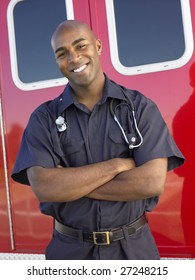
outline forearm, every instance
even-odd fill
[[[59,202],[70,201],[78,199],[84,196],[93,191],[97,188],[113,179],[119,173],[129,169],[133,165],[129,159],[112,159],[104,162],[93,164],[81,167],[71,168],[44,168],[37,166],[32,167],[27,170],[28,177],[33,190],[39,201],[44,202],[48,201],[51,202]]]
[[[143,199],[155,196],[158,196],[163,193],[166,179],[167,171],[167,159],[156,159],[148,162],[140,166],[127,171],[123,172],[119,174],[110,181],[90,193],[87,197],[95,199],[103,200],[120,201],[126,201]]]

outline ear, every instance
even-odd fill
[[[98,54],[101,55],[102,49],[102,43],[100,39],[97,39],[96,43]]]

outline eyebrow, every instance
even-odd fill
[[[73,46],[81,42],[82,41],[86,40],[87,39],[80,37],[82,38],[79,38],[74,41],[73,40],[72,46]],[[57,52],[62,51],[66,49],[65,47],[60,47],[56,50],[55,51],[56,54]]]

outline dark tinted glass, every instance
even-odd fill
[[[114,4],[116,27],[118,50],[120,63],[125,66],[129,67],[174,60],[176,60],[182,56],[185,49],[185,45],[180,0],[114,0]]]
[[[67,19],[65,1],[63,0],[26,0],[24,1],[18,2],[14,8],[14,23],[15,31],[16,49],[19,79],[24,83],[28,83],[45,80],[60,78],[62,76],[56,64],[50,42],[52,34],[58,24]]]

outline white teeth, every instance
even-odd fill
[[[88,65],[84,65],[79,68],[73,70],[73,72],[77,72],[76,73],[80,72],[86,68],[87,66]]]

